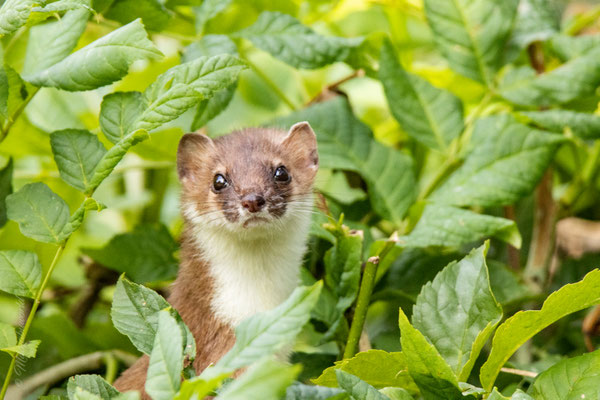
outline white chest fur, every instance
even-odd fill
[[[234,327],[251,315],[274,308],[285,300],[298,285],[299,277],[299,269],[305,249],[310,220],[310,213],[294,213],[279,224],[285,228],[274,228],[276,234],[252,239],[239,237],[218,227],[204,225],[201,217],[197,216],[193,219],[196,241],[209,265],[211,274],[214,279],[214,291],[211,304],[213,311],[218,318]]]

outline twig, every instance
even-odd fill
[[[532,378],[536,378],[538,374],[534,372],[530,371],[523,370],[510,368],[504,368],[505,367],[501,368],[501,372]]]
[[[362,69],[358,69],[343,78],[336,81],[324,87],[318,95],[306,104],[309,105],[325,101],[340,95],[344,95],[344,93],[339,90],[339,86],[346,82],[355,78],[361,77],[365,76],[365,71]]]
[[[9,399],[19,399],[24,397],[39,387],[47,385],[52,385],[66,378],[76,374],[101,368],[106,357],[111,357],[119,360],[128,366],[132,365],[138,358],[133,355],[120,350],[110,350],[108,351],[100,351],[84,355],[64,361],[40,372],[35,374],[18,384],[9,386],[7,394]]]
[[[587,350],[591,352],[595,351],[595,347],[592,340],[592,336],[596,334],[600,325],[600,305],[597,305],[585,318],[582,325],[582,331]]]
[[[507,248],[508,254],[508,259],[510,267],[514,270],[520,270],[520,250],[509,244]],[[505,218],[509,219],[516,222],[516,217],[515,210],[514,206],[504,206],[504,214]]]

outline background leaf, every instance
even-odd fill
[[[591,140],[600,138],[600,116],[594,114],[579,112],[568,110],[552,109],[554,110],[521,112],[520,114],[524,115],[532,121],[535,125],[548,130],[562,133],[567,127],[577,136],[585,140]]]
[[[354,375],[338,369],[335,373],[340,387],[350,394],[353,399],[360,400],[386,400],[388,397],[378,392],[375,388]]]
[[[67,388],[69,399],[77,398],[86,394],[90,394],[95,395],[102,399],[112,399],[119,395],[119,392],[101,377],[98,375],[77,375],[70,378],[68,382]]]
[[[13,161],[11,157],[6,164],[0,169],[0,228],[5,225],[8,220],[7,215],[6,197],[12,193],[12,185],[13,165]]]
[[[11,34],[25,24],[33,7],[36,2],[35,0],[6,0],[0,9],[0,36]]]
[[[0,252],[0,276],[2,276],[0,283],[0,290],[4,291],[13,295],[34,298],[41,282],[42,268],[40,263],[36,254],[31,252],[20,250],[6,250]]]

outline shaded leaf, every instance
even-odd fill
[[[50,141],[54,158],[59,170],[61,178],[70,185],[82,191],[86,191],[88,188],[97,166],[107,151],[96,136],[88,131],[83,130],[68,129],[54,132],[50,136]]]
[[[7,215],[6,197],[12,193],[12,184],[13,166],[13,162],[12,158],[9,158],[7,163],[0,169],[0,228],[5,225],[8,220]]]
[[[335,388],[309,385],[299,383],[295,383],[287,388],[284,400],[303,400],[307,399],[316,400],[338,400],[347,399],[347,396],[343,390]]]
[[[382,48],[379,75],[382,82],[391,112],[407,134],[428,147],[440,150],[445,150],[451,141],[460,135],[464,127],[462,117],[463,111],[462,102],[455,96],[449,92],[435,87],[425,80],[404,70],[399,62],[390,42],[386,40]]]
[[[249,40],[256,46],[284,62],[296,68],[312,69],[319,68],[337,61],[343,61],[349,56],[351,48],[359,46],[362,42],[363,38],[345,38],[319,35],[310,28],[302,24],[292,16],[278,12],[264,11],[253,25],[236,34]]]
[[[514,221],[508,219],[479,214],[460,208],[438,204],[428,204],[416,225],[409,235],[399,237],[398,245],[409,247],[419,247],[436,246],[457,247],[487,237],[495,237],[513,245],[519,249],[521,245],[521,237]]]
[[[133,91],[135,92],[117,92],[106,95],[102,100],[99,120],[102,131],[108,140],[115,144],[126,137],[132,131],[135,124],[143,112],[146,106],[143,101],[142,93]]]
[[[0,127],[3,133],[6,133],[7,127],[13,123],[18,110],[22,107],[24,102],[26,101],[30,94],[29,89],[25,83],[14,69],[7,65],[5,65],[0,68]]]
[[[534,129],[519,123],[510,115],[505,114],[479,119],[475,125],[472,140],[473,149],[467,156],[464,164],[455,171],[451,175],[430,197],[435,202],[459,206],[476,205],[485,207],[512,204],[532,191],[550,162],[558,145],[566,140],[563,136]]]
[[[104,400],[112,399],[118,396],[119,392],[106,381],[98,375],[76,375],[68,379],[67,390],[69,399],[87,398],[86,395],[94,395]]]
[[[21,231],[24,235],[37,241],[49,243],[62,243],[66,238],[63,233],[70,219],[69,209],[64,200],[43,183],[38,182],[27,184],[18,191],[6,197],[7,211],[8,218],[18,223]]]
[[[517,18],[516,18],[511,40],[520,48],[524,48],[534,41],[544,41],[550,38],[560,30],[560,13],[554,2],[545,0],[521,0],[518,7]]]
[[[120,79],[127,74],[129,66],[136,60],[157,58],[163,56],[147,37],[147,33],[139,19],[112,32],[70,55],[52,66],[29,77],[28,80],[36,86],[50,86],[72,91],[90,90],[107,85]],[[89,60],[95,60],[91,64]]]
[[[0,348],[0,351],[6,352],[10,354],[17,354],[29,358],[36,358],[37,349],[41,341],[39,340],[32,340],[21,345],[17,345]]]
[[[20,250],[5,250],[0,252],[0,275],[2,278],[0,281],[0,290],[18,296],[34,298],[41,282],[42,268],[36,253]]]
[[[237,55],[238,53],[236,44],[226,35],[209,34],[204,36],[198,41],[194,42],[186,47],[185,48],[182,57],[182,63],[187,63],[201,57],[207,57],[223,54]]]
[[[559,34],[554,36],[550,42],[550,44],[555,53],[563,60],[567,60],[581,56],[598,47],[600,47],[600,35],[596,34],[592,35],[583,35],[574,37],[562,34]]]
[[[424,7],[428,22],[434,34],[434,39],[437,46],[447,59],[451,68],[460,74],[490,86],[493,85],[494,75],[499,67],[507,37],[510,33],[517,10],[518,0],[497,0],[481,1],[459,0],[450,1],[444,0],[424,0]]]
[[[568,110],[554,109],[553,110],[520,112],[532,121],[535,125],[548,130],[561,133],[568,127],[575,135],[587,140],[592,140],[600,138],[600,116],[593,114]]]
[[[485,256],[489,243],[486,243],[459,261],[450,264],[436,276],[434,280],[423,287],[414,306],[412,320],[414,327],[429,339],[452,369],[460,381],[466,381],[480,352],[502,317],[502,309],[496,300],[491,290]]]
[[[354,375],[338,369],[335,373],[340,387],[348,393],[353,399],[360,400],[389,400],[389,398],[379,392],[375,388]]]
[[[484,388],[488,391],[492,389],[495,380],[500,370],[518,348],[537,333],[566,315],[570,314],[600,303],[600,293],[598,289],[600,285],[600,270],[594,270],[586,275],[582,281],[566,285],[548,297],[540,310],[519,311],[499,326],[494,336],[490,355],[480,371],[480,380]]]
[[[129,23],[137,18],[141,18],[145,26],[150,30],[159,31],[165,28],[169,22],[172,14],[164,5],[165,2],[160,0],[117,0],[112,2],[111,6],[104,14],[107,18],[115,20],[123,24]]]

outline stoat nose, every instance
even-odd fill
[[[241,202],[242,206],[252,213],[256,213],[262,209],[266,202],[263,196],[256,194],[248,194],[243,197]]]

